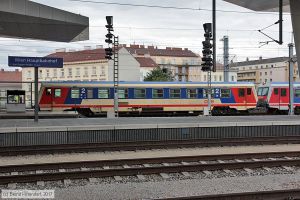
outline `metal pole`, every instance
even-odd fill
[[[228,36],[224,36],[223,38],[224,46],[223,52],[224,50],[224,56],[223,54],[224,58],[224,82],[229,82],[229,40]]]
[[[279,0],[279,44],[283,44],[283,0]]]
[[[293,61],[293,50],[294,44],[291,43],[288,45],[289,49],[289,94],[290,92],[289,101],[289,115],[294,115],[294,98],[293,81],[293,71],[294,73],[293,64],[294,64]]]
[[[208,111],[209,111],[208,115],[211,115],[211,109],[212,105],[211,101],[212,95],[211,97],[212,92],[211,77],[211,71],[208,71],[208,88],[207,92],[208,102]]]
[[[38,122],[38,113],[39,109],[38,100],[38,67],[34,67],[34,69],[35,75],[34,73],[35,79],[35,92],[34,90],[35,94],[35,101],[34,116],[34,122]]]
[[[213,31],[212,29],[213,33],[213,72],[216,72],[216,0],[213,0],[212,9],[212,19],[213,29],[212,27]]]
[[[33,107],[33,85],[31,81],[30,86],[30,104],[32,110]]]
[[[114,54],[113,61],[113,72],[114,90],[114,109],[115,117],[118,117],[119,115],[118,95],[119,77],[119,53],[118,55],[119,49],[119,40],[118,36],[114,36],[113,50]]]

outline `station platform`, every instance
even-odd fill
[[[2,110],[1,112],[0,110],[0,120],[3,119],[34,119],[34,111],[32,110],[28,110],[25,112],[14,112],[10,113],[5,111],[6,110]],[[65,112],[40,112],[39,114],[39,118],[42,119],[46,119],[67,118],[78,118],[78,113],[76,113],[73,111],[67,111]]]
[[[86,118],[40,119],[39,122],[34,122],[33,119],[4,119],[0,120],[0,147],[46,145],[71,144],[102,143],[146,142],[163,141],[202,140],[211,139],[215,140],[226,139],[269,137],[275,137],[279,138],[286,137],[300,137],[300,116],[225,116],[221,117],[217,116],[201,116],[197,117],[166,117],[122,118],[115,118],[111,119],[105,118]]]
[[[39,119],[39,122],[35,122],[31,119],[0,119],[0,132],[12,130],[12,132],[27,131],[36,132],[34,131],[54,130],[58,131],[73,130],[71,131],[79,130],[110,129],[134,129],[157,128],[172,128],[195,127],[218,127],[241,126],[250,126],[295,125],[300,125],[300,116],[281,116],[276,115],[272,116],[209,116],[187,117],[143,117],[121,118],[107,119],[109,118],[65,118],[59,119],[55,117],[51,119]]]

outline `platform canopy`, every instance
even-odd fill
[[[29,39],[34,39],[51,41],[64,42],[80,41],[89,39],[89,18],[87,17],[51,7],[27,0],[0,0],[0,37],[7,37]]]
[[[278,11],[279,4],[279,0],[224,0],[224,1],[232,3],[255,11]],[[283,0],[284,11],[287,12],[290,10],[289,1],[290,0]]]

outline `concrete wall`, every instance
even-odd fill
[[[130,54],[124,47],[119,50],[119,81],[140,81],[140,65],[137,60],[132,56],[134,55]],[[113,62],[114,61],[110,60],[108,66],[108,79],[109,81],[113,81]]]

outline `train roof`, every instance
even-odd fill
[[[262,84],[258,86],[261,87],[266,87],[273,86],[271,87],[276,86],[287,86],[290,84],[287,82],[274,82],[267,84]],[[295,88],[296,85],[296,87],[300,87],[300,82],[295,82],[293,83]]]
[[[128,81],[121,81],[120,80],[119,85],[131,85],[133,86],[138,85],[142,85],[144,86],[149,85],[149,86],[153,85],[157,86],[162,85],[167,86],[165,85],[174,86],[194,86],[196,85],[207,86],[207,82],[156,82]],[[47,86],[68,86],[72,85],[85,86],[106,85],[113,85],[113,81],[95,81],[91,82],[87,81],[59,81],[57,82],[42,82],[42,85]],[[250,82],[212,82],[212,85],[219,86],[229,85],[232,86],[255,86],[255,84]]]

